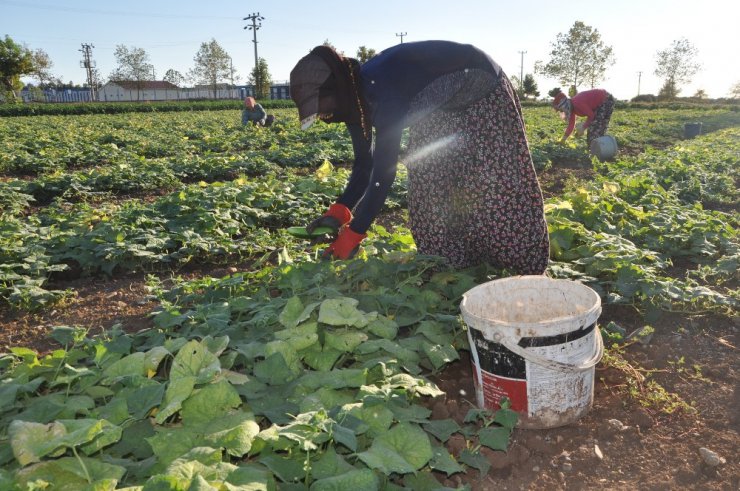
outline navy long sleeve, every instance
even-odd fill
[[[360,69],[360,86],[367,103],[372,125],[375,129],[375,142],[365,139],[359,125],[347,125],[352,139],[355,159],[349,183],[338,201],[355,211],[351,227],[356,233],[365,233],[383,206],[395,178],[403,128],[408,125],[407,117],[411,103],[416,95],[436,79],[447,74],[467,69],[482,69],[498,77],[501,72],[500,67],[483,52],[473,46],[446,41],[426,41],[396,45],[380,53],[366,62]]]

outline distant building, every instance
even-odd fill
[[[169,81],[109,81],[97,90],[97,101],[104,102],[168,101],[185,100],[209,100],[214,99],[214,87],[210,85],[197,85],[193,87],[181,88]],[[73,88],[43,89],[27,86],[20,92],[23,102],[89,102],[93,100],[89,89],[78,87]],[[255,91],[253,85],[234,85],[226,83],[218,83],[215,88],[215,99],[243,100],[248,96],[254,96]],[[290,99],[290,86],[288,81],[281,81],[272,83],[269,93],[269,99]]]
[[[64,88],[51,88],[43,89],[29,85],[21,89],[20,96],[24,103],[35,102],[51,102],[58,103],[91,102],[91,94],[89,88],[74,87]]]
[[[271,85],[270,90],[270,99],[290,99],[290,86],[288,80],[283,82],[275,82]]]
[[[179,87],[167,81],[109,81],[98,90],[98,97],[99,101],[108,102],[152,101],[175,100],[181,99]]]

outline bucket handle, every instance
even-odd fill
[[[538,365],[544,368],[565,372],[578,372],[587,370],[595,366],[601,359],[604,353],[604,345],[602,336],[599,328],[595,325],[595,347],[593,356],[582,363],[576,364],[571,364],[548,359],[540,356],[514,343],[509,342],[506,338],[495,340],[517,355]]]

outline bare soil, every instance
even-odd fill
[[[634,343],[623,349],[622,364],[603,362],[597,367],[593,408],[577,423],[559,428],[540,430],[515,429],[508,452],[482,450],[493,466],[487,476],[480,476],[476,469],[449,477],[438,475],[439,481],[453,488],[467,483],[475,490],[576,490],[605,489],[609,490],[662,489],[740,490],[740,412],[738,319],[719,316],[665,314],[651,324],[656,332],[648,344]],[[120,323],[124,330],[132,332],[152,326],[149,315],[155,305],[148,300],[145,274],[132,274],[109,278],[87,278],[57,281],[49,287],[75,292],[65,304],[40,314],[0,311],[0,352],[19,345],[45,352],[58,347],[46,337],[52,326],[71,325],[89,328],[92,334]],[[475,400],[469,356],[464,355],[434,378],[447,397],[429,403],[435,419],[453,418],[460,424]],[[641,315],[629,307],[605,307],[599,321],[602,326],[613,320],[629,333],[646,325]],[[587,180],[591,171],[585,168],[556,168],[540,177],[545,196],[558,193],[566,180],[574,176]],[[235,272],[235,267],[206,267],[188,270],[183,276],[222,276]],[[702,446],[715,452],[726,461],[715,468],[706,464],[698,452]],[[445,444],[453,455],[478,442],[466,442],[461,435],[454,435]],[[651,381],[666,390],[658,393]]]

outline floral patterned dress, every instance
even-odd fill
[[[542,196],[529,149],[519,101],[511,84],[503,72],[499,77],[466,71],[442,76],[421,92],[413,101],[410,114],[410,143],[404,162],[408,168],[409,188],[408,192],[410,227],[420,253],[446,257],[455,267],[466,267],[486,262],[522,274],[542,274],[548,265],[549,243]]]

